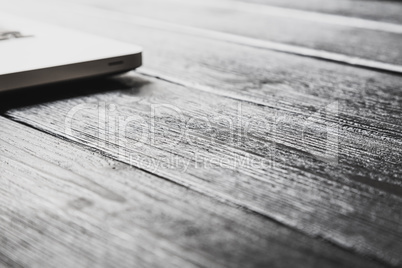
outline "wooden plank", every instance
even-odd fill
[[[400,2],[391,0],[385,1],[355,0],[307,0],[303,1],[293,0],[247,0],[248,3],[255,3],[259,4],[270,5],[287,8],[306,10],[306,11],[321,12],[338,15],[362,18],[371,20],[389,22],[402,24],[402,18],[400,15],[402,12],[402,6]]]
[[[253,152],[262,157],[269,157],[269,151],[258,147],[261,143],[277,144],[276,152],[287,161],[280,169],[255,170],[243,169],[240,174],[228,179],[229,184],[219,181],[201,181],[207,177],[225,178],[226,169],[217,168],[209,173],[197,170],[181,181],[183,174],[172,171],[158,170],[159,174],[200,191],[216,196],[223,192],[222,198],[238,204],[317,236],[322,236],[343,246],[395,263],[399,263],[400,231],[395,225],[400,213],[394,210],[399,199],[399,165],[400,145],[397,140],[398,132],[399,96],[396,91],[400,82],[397,77],[349,68],[341,69],[336,65],[210,41],[162,32],[131,26],[126,31],[123,24],[110,22],[101,30],[106,33],[112,29],[121,29],[120,33],[108,33],[125,40],[140,40],[148,50],[148,65],[163,74],[209,86],[211,91],[233,98],[255,102],[262,106],[248,105],[245,112],[271,119],[273,115],[285,118],[286,123],[274,133],[253,128],[254,145],[240,143],[231,149],[224,140],[222,147],[214,148],[213,154],[222,149],[241,156],[246,152]],[[314,146],[319,144],[320,139],[306,148],[297,143],[300,138],[300,126],[297,122],[310,116],[311,112],[334,101],[339,101],[341,112],[341,151],[339,165],[335,167],[319,162],[309,163],[305,152],[315,153]],[[131,104],[127,95],[114,95],[96,96],[9,113],[15,118],[44,129],[65,136],[63,118],[72,107],[89,102],[112,102],[124,107],[129,104],[132,108],[124,110],[123,116],[139,114],[137,104]],[[184,110],[191,116],[204,110],[209,112],[204,116],[236,115],[239,102],[221,98],[209,93],[194,92],[176,87],[168,91],[169,85],[164,83],[148,87],[156,97],[157,102],[170,103]],[[97,121],[89,119],[77,127],[77,132],[68,138],[75,139],[100,149],[117,158],[116,147],[102,147],[97,137],[88,135],[98,128]],[[159,155],[166,156],[161,148],[150,148],[142,152],[145,159],[158,159]],[[199,149],[206,154],[211,149],[205,129],[194,130],[202,133]],[[183,159],[187,159],[190,146],[183,144],[168,153],[177,154]],[[375,100],[381,105],[391,98],[394,104],[374,109],[369,105]],[[136,78],[133,82],[135,88],[148,84],[149,80]],[[97,31],[100,21],[90,20],[85,26]],[[175,138],[177,130],[165,127],[167,138]],[[254,181],[255,177],[260,178],[268,177],[273,185],[264,186],[264,182]],[[393,194],[384,201],[379,201],[384,193]],[[272,187],[280,187],[281,191],[273,192]],[[160,130],[157,139],[164,139]],[[226,112],[216,107],[226,106]],[[135,32],[135,36],[128,36],[129,31]],[[328,190],[324,182],[332,185]],[[316,220],[317,215],[327,215]],[[354,239],[350,239],[350,233],[354,233]],[[133,140],[138,132],[133,131]],[[363,138],[370,141],[363,144]],[[145,102],[145,107],[149,107],[150,103]],[[128,152],[135,156],[138,152]],[[388,162],[382,161],[386,155]],[[363,235],[364,243],[360,242]],[[328,197],[332,203],[327,203]],[[204,90],[209,88],[197,87]]]
[[[293,0],[215,0],[216,5],[223,4],[233,6],[237,8],[243,8],[247,9],[247,6],[253,6],[254,9],[260,8],[262,10],[271,8],[280,12],[299,12],[299,14],[305,14],[306,17],[311,16],[321,16],[329,18],[344,18],[346,22],[351,18],[359,18],[363,20],[367,20],[374,21],[397,24],[402,24],[402,19],[400,15],[402,12],[402,6],[400,2],[391,0],[385,1],[355,0],[307,0],[303,1]],[[106,0],[85,0],[85,2],[95,6],[110,6],[110,2]],[[137,1],[139,8],[142,8],[142,5],[147,5],[146,1]],[[119,0],[119,2],[115,2],[117,6],[122,3],[127,4],[127,1],[123,1]],[[197,2],[198,0],[185,1],[191,3]],[[79,1],[79,3],[83,3],[83,1]],[[311,18],[304,18],[308,20]]]
[[[297,264],[306,267],[382,267],[377,264],[344,251],[324,242],[310,238],[252,213],[242,211],[140,170],[110,159],[95,151],[85,150],[80,146],[0,117],[0,201],[0,264],[11,267],[52,267],[56,266],[71,267],[83,266],[100,267],[150,267],[244,267],[265,266],[288,267]]]
[[[287,18],[290,24],[295,20],[314,22],[320,24],[326,24],[381,31],[393,33],[401,33],[401,27],[400,23],[389,23],[376,20],[372,20],[336,15],[284,8],[274,6],[254,4],[247,1],[221,0],[216,1],[208,0],[201,1],[197,0],[186,1],[182,0],[175,0],[161,1],[157,0],[145,1],[137,0],[133,3],[126,0],[120,0],[112,5],[109,1],[98,1],[87,0],[83,1],[75,1],[78,3],[113,10],[124,10],[124,13],[136,12],[143,16],[151,16],[162,17],[168,20],[171,19],[175,20],[179,18],[170,18],[169,14],[173,15],[183,19],[189,19],[182,13],[186,11],[191,11],[193,16],[199,17],[203,14],[205,14],[215,22],[219,16],[220,20],[214,26],[220,27],[222,23],[226,26],[225,21],[237,15],[240,20],[244,14],[250,13],[259,16],[263,15],[274,18]],[[164,9],[168,14],[161,14],[160,10]],[[381,9],[379,6],[376,12],[380,13]],[[241,26],[246,27],[251,22],[247,21],[246,25]],[[234,21],[235,25],[239,25],[239,22]],[[138,9],[143,12],[138,12],[133,9]],[[208,8],[209,14],[205,13]],[[212,23],[204,22],[207,25]],[[128,9],[121,9],[125,7]]]
[[[196,87],[200,90],[212,91],[217,94],[262,105],[275,106],[280,99],[281,105],[290,106],[299,113],[311,114],[310,102],[316,100],[314,105],[321,106],[328,104],[334,101],[347,102],[356,102],[353,108],[355,112],[345,116],[350,116],[351,121],[363,120],[360,126],[370,131],[382,131],[373,125],[380,124],[384,129],[382,135],[393,135],[399,138],[397,130],[399,126],[399,92],[400,82],[398,76],[393,76],[351,68],[345,68],[338,65],[265,51],[233,45],[229,45],[207,40],[203,38],[191,37],[159,30],[136,24],[136,20],[129,20],[125,22],[112,20],[100,27],[102,20],[96,16],[96,10],[90,14],[86,8],[82,13],[78,10],[69,10],[66,16],[59,15],[54,16],[41,6],[33,16],[45,19],[91,32],[108,36],[128,42],[136,42],[145,47],[146,58],[145,67],[141,72],[157,75],[175,82]],[[373,101],[381,101],[381,97],[391,102],[388,113],[378,112],[373,108]],[[275,98],[265,98],[265,94],[275,94]],[[68,20],[72,13],[76,19],[74,21]],[[185,37],[185,42],[175,42]],[[357,114],[358,109],[365,117]],[[385,102],[377,105],[386,105]],[[90,21],[85,17],[90,16]],[[88,22],[83,24],[84,19]]]
[[[262,107],[167,83],[139,76],[126,77],[129,90],[113,91],[106,93],[94,94],[12,111],[7,114],[13,118],[41,129],[81,143],[99,150],[113,158],[156,174],[198,192],[275,220],[316,237],[321,237],[339,245],[392,264],[400,263],[401,231],[399,223],[401,198],[399,182],[400,170],[398,163],[393,163],[402,150],[395,141],[381,141],[376,137],[365,137],[346,129],[339,129],[339,164],[314,159],[314,154],[319,155],[320,151],[314,146],[325,146],[325,139],[320,139],[319,126],[324,121],[312,122],[310,135],[315,139],[305,141],[305,146],[300,141],[305,117],[291,111],[276,111],[281,108]],[[252,123],[250,127],[245,127],[250,116],[265,123],[270,123],[271,118],[279,115],[282,121],[273,132]],[[152,117],[153,105],[170,104],[162,113]],[[389,154],[389,163],[368,151],[369,148],[381,154]],[[66,118],[70,118],[73,111],[73,120],[67,120],[67,126],[73,129],[66,128]],[[234,124],[232,129],[226,124],[232,120]],[[56,91],[61,89],[55,86],[48,91]],[[240,103],[243,112],[238,118]],[[203,123],[209,117],[211,125]],[[138,146],[137,141],[147,138]],[[238,119],[245,123],[238,126]],[[362,138],[366,140],[367,144],[361,143]],[[180,132],[186,130],[184,138]],[[388,175],[392,169],[392,176]]]
[[[109,10],[119,11],[123,13],[138,16],[205,29],[257,39],[271,41],[323,51],[398,65],[402,64],[402,49],[399,45],[402,41],[402,25],[386,24],[373,21],[364,21],[345,18],[320,17],[309,14],[300,14],[258,5],[244,4],[232,1],[199,0],[195,1],[177,0],[169,0],[131,1],[124,0],[116,2],[97,2],[91,5]]]
[[[71,10],[67,14],[76,18],[72,23],[61,15],[48,19],[90,31],[141,44],[146,48],[146,66],[159,76],[185,86],[181,87],[139,76],[123,79],[133,90],[94,95],[8,112],[13,118],[91,146],[127,163],[140,166],[131,160],[140,155],[146,161],[160,160],[175,155],[184,160],[191,158],[195,145],[181,143],[168,150],[163,146],[179,136],[181,121],[177,114],[159,118],[155,131],[157,144],[137,150],[119,146],[119,139],[114,144],[98,135],[107,133],[104,127],[99,128],[97,114],[88,114],[82,122],[78,122],[72,135],[65,134],[64,119],[70,110],[80,104],[115,104],[124,118],[135,115],[148,116],[152,104],[168,103],[182,109],[185,121],[192,117],[216,118],[220,116],[236,119],[239,104],[243,107],[242,121],[246,124],[252,115],[275,125],[275,129],[264,129],[254,126],[249,132],[250,142],[239,142],[239,135],[234,135],[234,145],[227,135],[231,128],[217,123],[208,128],[198,122],[190,133],[191,139],[200,139],[195,148],[206,157],[217,156],[244,156],[247,152],[258,160],[273,156],[274,166],[266,168],[243,167],[234,171],[229,168],[214,167],[207,172],[203,169],[169,170],[141,167],[200,192],[256,212],[313,235],[325,238],[339,245],[396,265],[400,263],[401,238],[399,205],[401,193],[400,182],[400,113],[401,101],[399,77],[292,56],[152,29],[120,21],[109,21],[85,14]],[[315,158],[326,141],[318,135],[322,125],[329,125],[329,131],[338,131],[338,161],[338,166]],[[338,104],[338,113],[322,117],[314,112],[328,110],[334,102]],[[311,116],[320,120],[312,120],[311,140],[303,138],[303,129],[309,126]],[[140,128],[129,131],[129,142],[134,143],[142,132]],[[211,137],[216,140],[214,133],[222,134],[220,144],[211,144]],[[245,125],[234,125],[234,134],[245,130]],[[128,154],[121,158],[119,148]],[[117,132],[112,129],[110,133],[113,138]],[[50,90],[63,90],[57,87]]]
[[[212,8],[216,12],[222,9],[214,0],[210,6],[206,6],[204,2],[197,2],[190,4],[187,0],[184,5],[176,2],[181,0],[169,0],[174,2],[165,8],[161,5],[160,12],[153,7],[160,4],[142,5],[142,9],[137,7],[133,8],[135,14],[130,14],[130,4],[122,12],[110,11],[111,7],[95,12],[99,16],[117,20],[131,21],[138,25],[179,32],[260,48],[307,56],[346,64],[387,71],[402,73],[402,67],[399,59],[400,49],[399,44],[402,31],[402,25],[384,25],[374,21],[366,22],[353,22],[353,27],[348,25],[351,21],[340,19],[320,19],[315,16],[306,16],[298,14],[290,18],[283,13],[272,10],[268,12],[274,17],[264,14],[268,11],[257,7],[242,13],[243,7],[237,10],[224,5],[223,9],[226,8],[229,19],[222,21],[217,15],[206,21],[203,16],[208,14]],[[35,16],[41,19],[54,15],[56,21],[60,9],[71,9],[86,14],[91,14],[93,9],[82,5],[67,4],[57,7],[45,1],[36,3],[19,1],[21,3],[4,3],[3,8],[23,12],[19,6],[24,6],[27,16]],[[170,23],[159,20],[132,16],[137,14],[178,22]],[[275,29],[269,30],[265,24]],[[200,14],[189,16],[182,14]],[[82,24],[78,24],[78,28],[82,29]],[[265,22],[272,19],[277,21]],[[184,23],[187,25],[181,25],[176,23]],[[311,21],[305,21],[307,17]]]

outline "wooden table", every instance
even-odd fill
[[[141,45],[144,49],[144,66],[123,76],[55,85],[1,94],[0,141],[0,266],[25,267],[402,267],[402,122],[401,118],[402,96],[402,4],[396,1],[341,0],[305,1],[254,0],[250,1],[219,0],[51,1],[3,0],[1,6],[3,11]]]

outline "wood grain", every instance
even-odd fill
[[[15,119],[54,134],[62,136],[102,151],[110,157],[156,174],[198,192],[275,220],[316,237],[322,237],[346,248],[395,264],[399,263],[401,232],[399,223],[401,195],[398,164],[391,159],[398,156],[400,149],[395,143],[382,142],[374,137],[361,137],[359,133],[340,129],[339,136],[339,165],[334,165],[314,158],[314,154],[318,154],[325,140],[320,139],[320,125],[326,121],[313,123],[308,147],[300,143],[305,117],[286,111],[275,113],[277,109],[243,103],[241,119],[246,124],[251,114],[267,121],[279,115],[282,121],[274,130],[254,126],[248,127],[248,136],[236,134],[246,129],[244,125],[238,126],[235,118],[240,101],[219,97],[211,93],[198,92],[191,89],[162,82],[149,78],[131,76],[126,78],[130,90],[96,94],[12,111],[7,114]],[[95,108],[79,111],[72,122],[73,131],[69,133],[65,128],[66,115],[81,105],[93,104]],[[157,115],[152,129],[152,105],[168,104],[180,111],[181,115],[169,109]],[[113,124],[116,117],[131,120],[123,131]],[[218,120],[219,116],[235,122],[232,140],[230,129]],[[390,163],[385,163],[375,155],[366,151],[370,148],[390,157]],[[255,161],[257,165],[249,164],[230,166],[237,159],[244,159]],[[107,112],[107,118],[113,118],[103,123],[98,116]],[[135,146],[143,137],[147,138],[139,148]],[[210,164],[211,159],[230,164]],[[110,105],[114,105],[116,110],[109,114]],[[204,124],[205,118],[210,118],[211,125]],[[185,138],[181,138],[182,129],[186,131]],[[392,170],[393,176],[387,176],[387,170]],[[360,141],[367,140],[367,146]]]
[[[56,102],[46,99],[38,102],[43,104],[8,111],[7,116],[34,127],[93,148],[110,157],[152,173],[214,199],[286,225],[315,237],[324,238],[339,246],[374,258],[391,265],[401,265],[402,236],[400,203],[402,195],[401,180],[401,132],[400,116],[402,104],[401,81],[399,76],[365,70],[208,39],[203,37],[186,35],[139,24],[137,20],[122,15],[122,19],[105,20],[103,12],[70,9],[64,14],[50,13],[39,9],[24,13],[64,25],[143,45],[146,49],[145,68],[139,71],[148,76],[130,74],[117,80],[117,86],[110,92],[94,92],[93,88],[103,89],[103,85],[79,85],[48,88],[46,92],[66,91],[75,88],[76,92],[87,91],[88,95],[78,95]],[[194,155],[226,161],[245,156],[257,161],[268,161],[269,165],[257,167],[247,165],[236,167],[214,165],[208,169],[195,167]],[[114,106],[114,118],[132,119],[123,135],[111,124],[103,124],[98,113]],[[73,132],[65,132],[65,118],[75,106],[91,104],[96,108],[86,110],[73,121]],[[152,106],[159,104],[170,104],[182,113],[169,110],[155,117],[153,128],[150,127]],[[151,163],[164,164],[176,157],[182,162],[175,168],[156,167]],[[134,146],[145,129],[154,139],[147,139],[139,149]],[[186,139],[180,140],[180,132],[187,130]],[[205,118],[210,120],[211,125],[205,124]],[[151,77],[157,76],[166,82]],[[5,105],[10,101],[2,99]],[[68,20],[73,15],[74,21]]]
[[[228,3],[227,6],[244,6],[244,4],[253,4],[257,7],[264,9],[264,7],[276,7],[288,9],[290,11],[306,11],[306,16],[319,14],[324,15],[331,15],[348,18],[349,17],[375,21],[399,24],[402,24],[402,19],[400,15],[402,11],[402,6],[399,1],[391,0],[378,1],[366,0],[307,0],[303,1],[293,0],[216,0],[215,3]],[[110,5],[110,2],[106,0],[85,0],[86,3],[89,3],[95,6]],[[190,4],[199,0],[189,0]],[[146,5],[145,1],[140,3]]]
[[[350,254],[324,242],[310,238],[252,213],[243,211],[199,194],[158,177],[108,158],[96,151],[84,149],[81,145],[74,144],[0,117],[0,193],[0,242],[0,265],[15,267],[52,267],[56,266],[71,267],[108,267],[112,266],[127,267],[252,267],[270,266],[285,267],[297,263],[305,267],[381,267],[376,264]]]
[[[372,20],[396,23],[402,23],[402,19],[400,15],[402,11],[402,6],[399,1],[389,0],[382,1],[360,0],[307,0],[303,1],[293,0],[246,0],[249,2],[267,5],[271,5],[294,9],[300,9],[302,10],[346,16],[363,18]]]
[[[402,63],[402,49],[399,45],[402,41],[402,25],[393,24],[387,27],[374,21],[356,22],[347,18],[320,18],[315,20],[313,14],[302,14],[298,16],[285,10],[272,10],[268,7],[248,4],[241,5],[235,1],[217,1],[211,0],[207,1],[163,0],[133,1],[121,0],[116,3],[108,1],[100,2],[96,1],[92,5],[108,10],[118,11],[123,14],[145,17],[173,23],[258,39],[271,41],[340,54],[399,65]],[[81,0],[76,2],[82,4]],[[92,1],[88,0],[90,6]]]
[[[104,18],[126,22],[131,22],[138,25],[204,37],[258,48],[278,51],[352,65],[379,70],[386,70],[391,72],[402,73],[402,67],[399,61],[400,48],[398,44],[402,31],[402,25],[392,24],[383,24],[373,21],[352,21],[353,19],[334,18],[328,19],[307,15],[293,15],[288,12],[266,10],[262,8],[254,7],[243,12],[243,8],[235,8],[210,1],[208,5],[203,2],[187,2],[181,3],[180,0],[170,0],[172,4],[162,0],[162,5],[156,0],[148,4],[137,3],[137,7],[131,3],[122,2],[118,5],[110,5],[98,3],[94,6],[103,8],[93,12],[94,8],[82,4],[60,3],[56,6],[50,2],[44,1],[34,3],[19,0],[18,2],[4,2],[4,8],[22,14],[35,17],[41,20],[48,19],[52,22],[60,20],[59,16],[60,10],[69,10],[73,13],[79,13],[83,16],[89,14]],[[224,18],[218,15],[221,9],[226,9]],[[214,10],[210,19],[204,20],[211,10]],[[86,26],[77,22],[77,27],[81,29]],[[69,12],[60,15],[70,17]],[[24,6],[25,12],[19,7]],[[310,18],[307,22],[305,18]],[[116,9],[121,11],[112,11]]]

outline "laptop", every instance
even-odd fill
[[[138,68],[142,63],[142,49],[138,46],[72,30],[44,24],[5,14],[0,13],[0,92],[52,83],[122,73]]]

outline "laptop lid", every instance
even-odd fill
[[[142,65],[142,49],[138,46],[64,28],[27,20],[17,17],[0,13],[0,91],[70,80],[117,73],[129,71]]]

